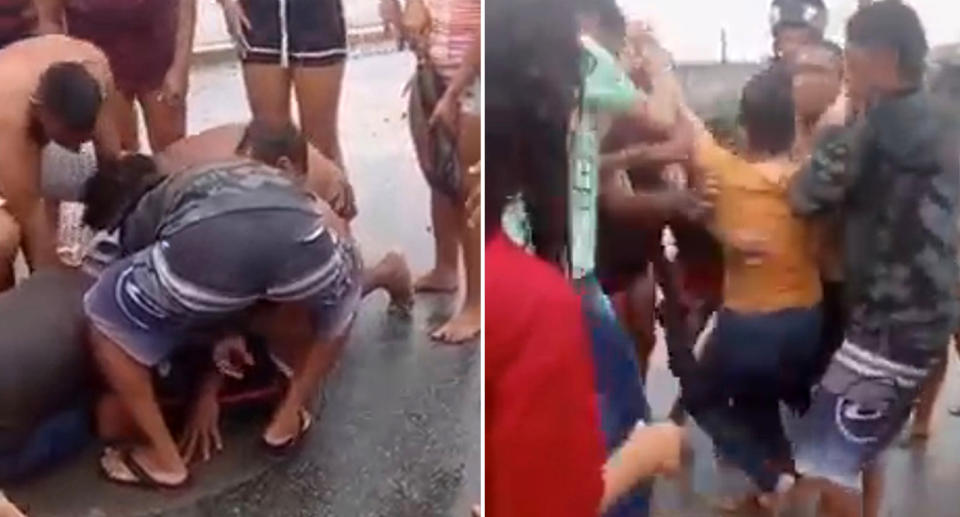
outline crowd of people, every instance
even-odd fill
[[[432,193],[437,266],[415,282],[402,253],[392,252],[368,268],[350,228],[358,212],[338,134],[339,105],[347,55],[347,30],[341,0],[220,0],[226,24],[238,50],[252,118],[187,135],[188,94],[197,10],[196,0],[119,2],[90,0],[16,0],[0,8],[0,69],[6,78],[2,86],[0,198],[0,483],[19,480],[47,469],[99,439],[103,446],[98,468],[110,482],[171,490],[189,482],[192,463],[207,460],[223,447],[218,424],[221,410],[254,403],[268,408],[260,440],[267,452],[290,455],[312,427],[314,402],[348,339],[361,300],[373,290],[385,290],[396,313],[409,315],[416,291],[458,292],[461,282],[458,256],[464,255],[466,286],[462,310],[431,334],[438,342],[461,343],[476,339],[480,330],[480,0],[410,1],[395,24],[418,58],[411,105],[411,136]],[[58,243],[58,209],[64,201],[83,205],[83,225],[92,235],[78,264],[66,264]],[[17,510],[0,495],[0,515],[18,515]],[[25,258],[26,273],[15,274],[17,256]],[[291,90],[297,94],[298,117],[291,115]]]
[[[773,57],[744,84],[734,117],[691,110],[668,52],[644,23],[626,20],[614,0],[489,0],[486,4],[486,215],[486,510],[493,515],[646,515],[653,477],[675,473],[680,460],[686,414],[711,438],[718,460],[745,473],[756,489],[744,500],[717,502],[725,510],[748,505],[771,512],[816,497],[820,516],[878,516],[883,490],[882,457],[917,408],[910,434],[917,440],[928,435],[931,409],[945,371],[948,345],[958,326],[958,202],[960,198],[960,131],[955,84],[947,76],[927,77],[928,42],[915,10],[897,0],[866,2],[845,23],[844,48],[824,38],[829,13],[822,0],[772,0]],[[663,327],[670,370],[679,379],[680,395],[667,423],[652,423],[643,386],[658,325]],[[676,254],[664,250],[664,231],[674,236]]]

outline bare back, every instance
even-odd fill
[[[218,126],[180,140],[172,144],[156,156],[157,165],[162,175],[174,174],[199,165],[236,158],[236,149],[244,133],[245,125],[237,123]],[[330,200],[332,194],[344,175],[340,168],[311,144],[308,144],[308,167],[306,188],[325,200]]]

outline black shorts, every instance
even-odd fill
[[[341,0],[242,0],[242,4],[251,24],[250,30],[245,28],[238,44],[241,58],[244,63],[275,64],[298,66],[327,66],[343,62],[347,57],[346,28]]]

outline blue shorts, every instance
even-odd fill
[[[593,276],[575,282],[575,286],[580,297],[591,339],[592,355],[594,361],[601,421],[608,453],[617,449],[629,435],[639,420],[648,421],[649,413],[637,358],[632,339],[623,329],[608,297],[604,294],[598,281]],[[605,517],[633,516],[642,517],[649,513],[650,486],[644,485],[632,491],[606,513]]]
[[[328,340],[342,335],[352,322],[359,304],[361,292],[360,277],[362,262],[352,241],[342,240],[326,229],[318,215],[292,210],[259,210],[229,213],[195,223],[106,268],[84,298],[85,312],[96,328],[144,366],[155,367],[175,350],[200,336],[238,330],[245,314],[260,302],[303,304],[309,310],[317,339]]]
[[[853,490],[862,490],[862,470],[876,459],[898,434],[910,415],[914,402],[935,365],[928,361],[912,364],[892,360],[878,353],[874,343],[861,339],[852,340],[850,335],[833,357],[823,377],[814,389],[811,407],[805,415],[790,424],[790,435],[794,443],[796,468],[801,474],[824,479]]]
[[[89,407],[79,407],[60,412],[40,424],[29,437],[24,445],[15,452],[9,453],[0,453],[0,482],[17,481],[51,467],[78,453],[93,440],[92,426]]]
[[[732,462],[745,472],[762,491],[769,492],[775,489],[779,476],[789,469],[791,451],[780,413],[780,403],[806,388],[809,377],[806,373],[815,365],[820,342],[821,312],[819,307],[787,309],[770,313],[740,313],[727,309],[720,310],[716,329],[705,349],[701,362],[703,381],[711,383],[714,403],[699,409],[694,416],[698,424],[712,439],[719,455]]]

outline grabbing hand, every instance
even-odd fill
[[[670,200],[669,204],[675,214],[680,217],[692,222],[700,222],[707,218],[714,206],[711,201],[688,190],[675,189],[667,192]]]
[[[170,68],[165,76],[159,95],[159,100],[171,106],[183,105],[185,101],[188,89],[188,70],[184,67],[176,65]]]
[[[345,221],[350,221],[355,218],[358,212],[354,192],[352,186],[345,176],[337,181],[329,202],[332,211]]]
[[[458,130],[459,124],[460,104],[458,95],[453,94],[451,90],[449,88],[437,103],[429,121],[430,126],[434,127],[438,124],[443,124],[451,133],[456,134]]]
[[[225,376],[236,379],[242,379],[244,375],[244,368],[255,365],[253,356],[246,347],[245,339],[239,335],[231,335],[221,340],[215,344],[213,354],[214,362],[218,371]]]
[[[213,454],[222,450],[223,446],[219,428],[219,404],[217,398],[219,387],[219,382],[209,381],[209,385],[205,385],[192,409],[179,444],[180,451],[184,462],[189,464],[194,460],[206,462],[211,458]]]

